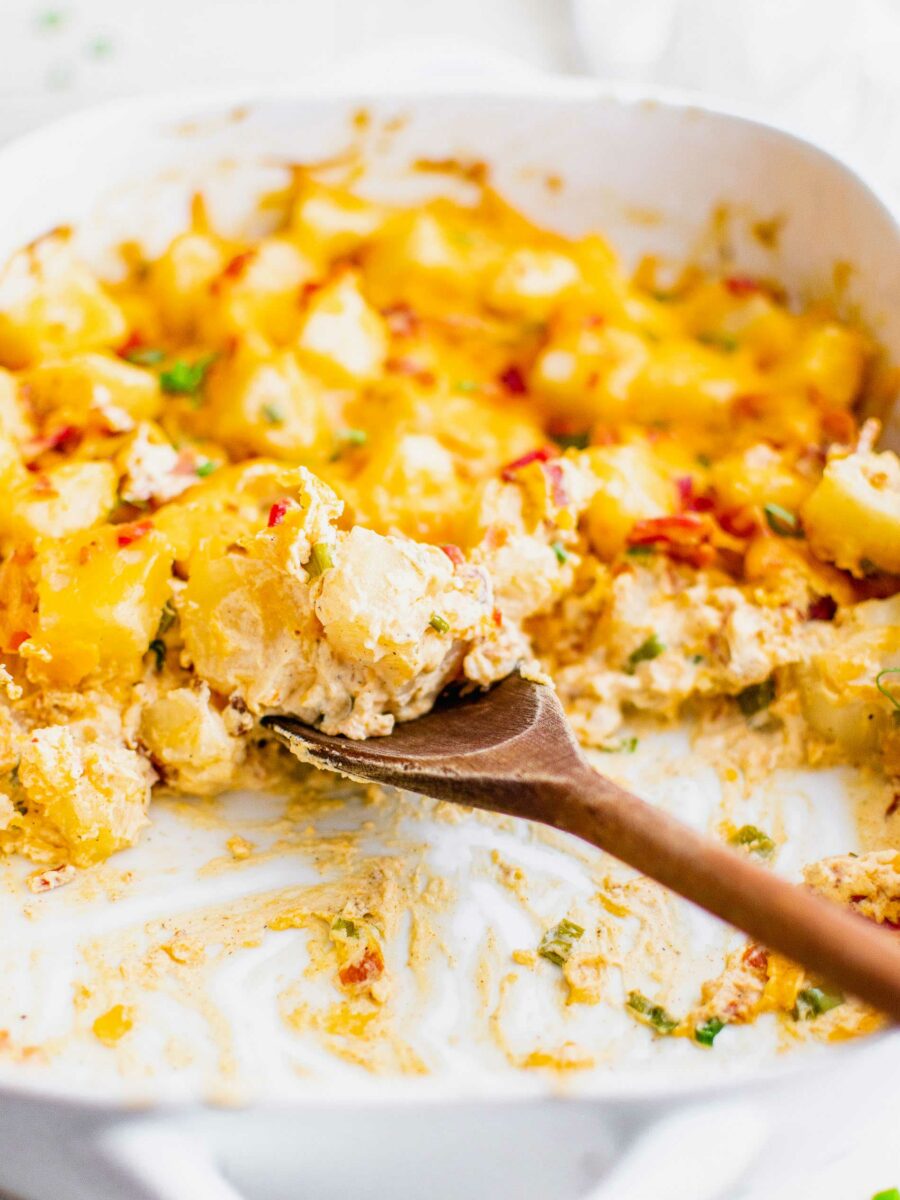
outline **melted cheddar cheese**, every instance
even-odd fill
[[[878,752],[889,771],[900,766],[891,671],[900,665],[896,574],[900,573],[900,462],[872,445],[878,429],[857,416],[876,348],[825,305],[798,310],[769,280],[686,271],[664,286],[651,260],[629,278],[599,235],[571,240],[534,226],[486,188],[470,207],[441,199],[407,209],[385,207],[300,173],[282,227],[253,241],[219,235],[197,205],[193,223],[153,262],[129,256],[126,279],[107,284],[78,259],[69,233],[57,230],[14,255],[0,275],[0,846],[52,867],[94,864],[139,836],[154,785],[207,795],[255,778],[261,714],[282,710],[353,738],[377,735],[426,710],[453,680],[486,686],[517,668],[552,678],[585,745],[612,747],[625,710],[675,717],[685,703],[733,698],[749,721],[799,706],[811,751],[853,761]]]

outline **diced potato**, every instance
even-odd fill
[[[291,217],[291,228],[300,243],[317,261],[327,263],[358,250],[384,223],[387,213],[383,206],[367,201],[341,189],[332,188],[307,178],[303,183]]]
[[[14,255],[0,272],[0,364],[15,368],[27,367],[42,357],[115,345],[126,337],[127,327],[124,315],[93,274],[76,258],[68,236],[62,232],[49,235]]]
[[[222,272],[231,256],[228,247],[222,240],[200,232],[188,232],[174,239],[163,254],[152,266],[148,275],[147,286],[159,305],[165,326],[174,333],[186,336],[196,331],[207,307],[213,282]]]
[[[195,551],[202,549],[210,555],[220,553],[230,544],[264,526],[272,504],[286,496],[292,496],[303,483],[303,470],[273,463],[250,462],[221,468],[180,496],[159,508],[153,516],[154,527],[165,535],[173,549],[176,561],[187,562]]]
[[[0,439],[7,439],[13,443],[21,443],[34,436],[34,427],[20,399],[17,379],[10,373],[0,368]],[[0,451],[0,462],[2,462],[2,451]]]
[[[386,666],[405,678],[414,673],[416,648],[434,610],[436,599],[452,578],[453,566],[441,550],[395,537],[385,537],[356,525],[335,551],[336,569],[324,574],[315,610],[331,646],[347,660],[375,664],[387,659]]]
[[[752,370],[726,355],[694,342],[673,340],[656,346],[629,388],[629,415],[636,420],[646,422],[666,422],[675,425],[694,424],[721,429],[729,421],[732,402],[738,394],[753,392],[759,383]]]
[[[299,326],[302,285],[312,280],[315,270],[311,261],[291,241],[273,237],[262,240],[256,247],[233,258],[211,284],[209,301],[199,320],[200,334],[216,343],[231,335],[241,336],[252,330],[281,345],[296,335]]]
[[[587,511],[588,533],[592,547],[600,557],[608,559],[623,551],[629,533],[636,521],[668,515],[675,510],[677,502],[676,489],[647,445],[636,443],[592,448],[589,452],[591,469],[597,478],[598,487]]]
[[[83,867],[102,861],[115,851],[133,843],[145,824],[152,774],[146,762],[137,753],[122,746],[80,741],[65,725],[37,729],[24,744],[19,765],[19,777],[30,810],[55,828],[65,844],[70,862]]]
[[[765,443],[757,443],[743,450],[718,458],[712,466],[709,477],[721,505],[727,508],[735,508],[747,505],[761,506],[767,503],[775,503],[795,513],[810,490],[810,482],[792,469],[785,455]]]
[[[813,330],[803,341],[791,365],[791,375],[798,385],[811,389],[825,402],[836,407],[850,407],[858,397],[862,386],[863,375],[870,353],[869,343],[862,333],[835,323],[826,323]]]
[[[452,523],[466,503],[471,491],[471,483],[458,474],[454,457],[435,437],[423,434],[410,434],[399,436],[393,435],[376,441],[368,463],[354,481],[353,492],[369,523],[383,531],[397,526],[410,536],[432,540],[455,540],[456,530]]]
[[[384,322],[362,295],[357,274],[347,271],[311,296],[298,341],[299,350],[325,377],[336,384],[361,385],[375,377],[381,368],[387,353],[388,342]]]
[[[211,376],[206,391],[207,401],[203,413],[198,416],[198,426],[211,421],[221,442],[232,452],[240,455],[261,454],[287,458],[301,458],[331,442],[325,406],[324,387],[319,379],[301,367],[292,351],[260,348],[248,341],[241,344],[234,354],[221,361]]]
[[[117,473],[109,462],[76,461],[59,465],[39,475],[24,473],[18,482],[5,488],[4,502],[0,509],[0,541],[31,542],[40,537],[60,538],[98,524],[109,516],[116,503]]]
[[[473,300],[481,294],[486,281],[502,260],[503,249],[495,240],[487,238],[467,211],[442,199],[415,211],[402,214],[387,226],[367,257],[365,267],[367,290],[380,306],[402,300],[424,310],[445,308],[447,304]]]
[[[813,551],[859,577],[876,570],[900,574],[900,461],[894,453],[887,451],[882,453],[862,452],[832,459],[826,466],[822,478],[803,506],[802,515],[805,529]]]
[[[183,687],[172,690],[143,709],[141,716],[140,735],[162,772],[166,783],[184,792],[200,795],[216,794],[233,782],[235,768],[243,756],[243,743],[229,735],[221,714],[211,705],[209,689],[204,685],[199,690]]]
[[[158,627],[161,612],[171,593],[170,578],[173,556],[168,539],[148,522],[108,527],[72,534],[63,541],[45,541],[40,545],[33,567],[38,604],[37,623],[32,635],[29,671],[32,676],[62,687],[73,687],[92,674],[131,681],[140,675],[143,657]]]
[[[900,668],[900,595],[884,600],[867,601],[839,614],[835,633],[839,639],[833,647],[813,655],[797,668],[803,714],[813,731],[826,742],[837,744],[845,755],[856,761],[867,760],[882,749],[886,733],[894,729],[893,714],[897,710],[876,684],[882,670]],[[888,689],[896,694],[898,690],[892,683],[899,675],[886,676]]]
[[[154,373],[111,356],[97,353],[80,353],[64,359],[52,358],[25,373],[23,380],[36,412],[44,416],[52,416],[54,424],[84,426],[94,420],[114,431],[122,431],[132,428],[134,421],[154,418],[159,412],[162,401],[160,387]]]
[[[487,302],[498,311],[533,320],[542,320],[548,317],[561,300],[576,287],[580,278],[578,268],[570,257],[550,250],[520,248],[511,253],[504,261],[490,283],[487,293]]]
[[[649,357],[648,346],[641,337],[626,330],[593,323],[588,317],[573,322],[567,321],[558,324],[536,361],[530,375],[531,386],[537,392],[551,398],[560,413],[589,422],[598,418],[614,420],[627,417],[631,390],[637,377],[646,367]]]
[[[300,651],[300,644],[312,645],[322,636],[314,617],[307,583],[259,559],[236,553],[216,555],[207,547],[192,559],[190,578],[177,603],[185,647],[198,676],[224,695],[239,694],[251,710],[302,703],[302,693],[313,685],[316,673],[313,664]]]

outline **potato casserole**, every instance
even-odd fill
[[[485,687],[518,669],[557,688],[581,743],[599,753],[634,751],[641,723],[690,718],[698,729],[728,728],[727,755],[753,753],[795,763],[874,764],[886,778],[900,772],[900,459],[877,446],[883,409],[897,382],[871,338],[827,304],[800,306],[772,279],[668,269],[647,258],[629,278],[599,235],[568,239],[534,226],[471,170],[478,201],[386,206],[299,169],[274,232],[240,242],[217,232],[198,196],[191,225],[151,262],[134,245],[122,245],[123,278],[107,282],[77,258],[70,230],[57,229],[15,254],[0,272],[0,849],[34,862],[33,889],[54,887],[135,842],[146,824],[153,787],[206,797],[299,769],[259,728],[260,716],[282,711],[352,739],[380,735],[429,709],[448,683]],[[675,1016],[642,992],[628,995],[629,1012],[662,1036],[683,1033],[709,1046],[723,1027],[772,1010],[838,1037],[872,1027],[872,1015],[757,944],[733,954],[687,1016]],[[900,851],[888,846],[809,865],[806,884],[890,928],[900,928]],[[363,904],[330,916],[341,987],[378,1000],[384,969],[380,925]],[[535,950],[564,972],[571,1002],[590,1002],[590,957],[583,927],[562,919]],[[770,861],[779,851],[771,832],[748,825],[721,831],[740,850]]]

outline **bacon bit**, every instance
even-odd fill
[[[527,391],[526,381],[520,368],[514,364],[501,371],[497,378],[500,385],[508,394],[517,396],[524,395]]]
[[[845,410],[833,409],[822,413],[822,430],[830,441],[842,444],[850,444],[854,442],[857,436],[857,423],[852,413]]]
[[[543,470],[548,482],[552,501],[557,507],[562,508],[569,504],[570,500],[562,466],[559,462],[550,462],[543,465]]]
[[[666,517],[646,519],[636,522],[628,537],[628,545],[658,545],[672,560],[685,562],[696,567],[709,566],[715,557],[716,550],[709,542],[711,531],[709,523],[697,514],[682,514]]]
[[[495,626],[502,627],[503,623],[503,614],[501,610],[495,607],[492,612],[492,620]]]
[[[727,278],[723,281],[725,287],[730,294],[737,297],[745,297],[763,290],[762,284],[757,280],[747,276],[732,276]]]
[[[29,453],[34,457],[49,451],[57,451],[63,454],[71,452],[81,443],[84,435],[83,431],[76,426],[70,424],[62,427],[51,434],[34,440],[30,443]]]
[[[250,263],[256,256],[256,251],[251,249],[235,256],[227,263],[221,274],[222,279],[236,279],[240,278]]]
[[[768,967],[768,952],[765,948],[754,943],[752,943],[747,946],[742,955],[742,960],[753,969],[762,973],[767,971]]]
[[[509,463],[501,469],[501,478],[506,481],[514,481],[516,473],[521,469],[535,462],[544,463],[558,456],[559,452],[555,446],[546,445],[527,453]]]
[[[71,864],[66,864],[62,866],[31,874],[27,880],[27,886],[32,893],[39,894],[47,892],[63,886],[71,882],[76,876],[76,868]]]
[[[732,415],[738,420],[749,419],[753,420],[759,419],[765,414],[766,397],[758,394],[745,394],[735,397],[731,405]]]
[[[390,358],[385,361],[385,371],[414,379],[424,386],[433,386],[435,382],[435,376],[431,371],[411,359],[403,358]]]
[[[276,526],[282,523],[293,502],[288,498],[283,498],[272,505],[269,512],[267,524],[269,528]]]
[[[130,525],[123,526],[117,536],[117,543],[120,548],[127,547],[148,534],[154,528],[152,520],[143,520]]]
[[[711,497],[697,495],[694,489],[694,479],[691,475],[677,478],[676,484],[681,512],[708,512],[713,509],[714,503]]]
[[[457,545],[453,544],[444,544],[439,547],[456,567],[463,564],[465,560],[463,553]]]
[[[837,603],[833,597],[829,595],[818,596],[810,602],[807,613],[807,620],[828,621],[832,621],[837,611]]]
[[[17,651],[22,644],[30,638],[30,633],[26,631],[16,631],[9,637],[9,646],[11,651]]]
[[[355,986],[372,982],[380,978],[383,972],[384,965],[380,956],[373,952],[372,947],[367,947],[362,958],[358,961],[346,965],[339,972],[339,980],[343,986]]]
[[[606,317],[600,314],[593,313],[586,316],[583,321],[583,327],[587,329],[593,329],[602,328],[606,323]]]
[[[716,514],[716,519],[722,530],[731,536],[744,540],[752,537],[760,527],[758,516],[752,507],[744,505],[722,511]]]
[[[115,352],[117,356],[125,358],[131,352],[140,348],[145,344],[142,336],[137,330],[133,330],[129,335],[124,342],[119,345]]]
[[[410,337],[418,330],[420,322],[418,317],[410,307],[404,304],[397,304],[382,310],[382,316],[391,334],[398,337]]]
[[[196,475],[197,460],[194,454],[188,450],[182,450],[171,473],[175,475]]]
[[[32,485],[32,492],[35,496],[44,498],[58,496],[58,492],[47,474],[40,473],[34,481]]]

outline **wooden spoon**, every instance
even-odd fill
[[[391,736],[360,741],[325,734],[288,717],[272,716],[263,719],[301,760],[365,781],[389,785],[445,800],[541,822],[586,840],[778,951],[900,1021],[900,949],[896,937],[863,918],[786,881],[737,852],[702,835],[597,773],[582,755],[553,689],[512,676],[490,690],[439,704],[430,714],[397,726]]]

